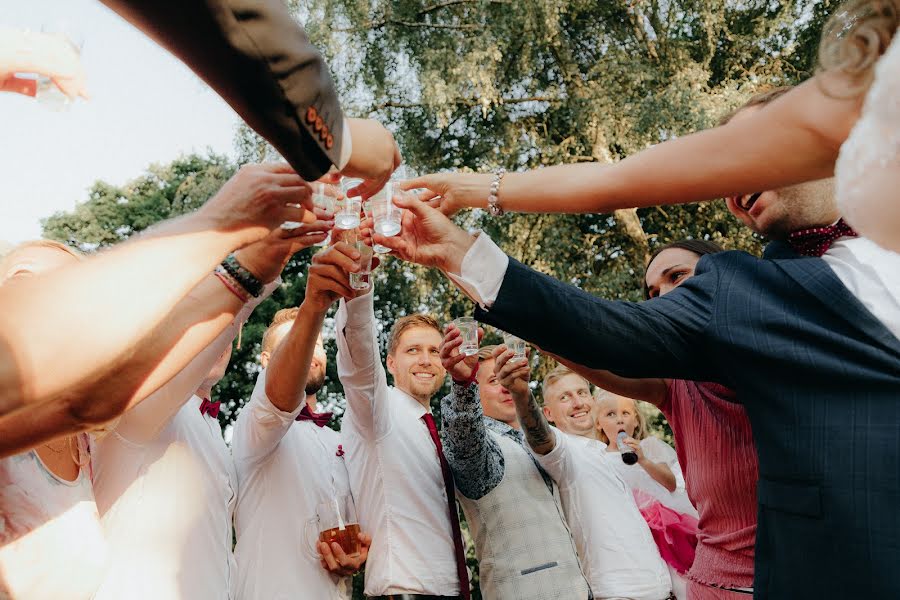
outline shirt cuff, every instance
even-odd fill
[[[374,312],[373,293],[370,291],[362,295],[347,301],[341,299],[341,303],[344,303],[346,315],[345,327],[353,328],[355,329],[367,326],[372,323]]]
[[[479,232],[475,241],[464,257],[461,266],[459,275],[447,273],[448,277],[484,309],[486,310],[495,302],[501,288],[509,262],[509,257],[485,234]]]
[[[352,144],[351,133],[348,121],[345,117],[343,121],[341,148],[341,152],[339,160],[338,170],[343,170],[349,161],[352,155]]]

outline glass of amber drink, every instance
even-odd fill
[[[336,496],[317,505],[317,516],[319,528],[319,541],[329,544],[337,542],[347,556],[358,556],[360,552],[359,534],[360,530],[354,502],[350,494],[341,496]]]

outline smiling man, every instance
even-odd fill
[[[429,402],[442,385],[446,373],[438,355],[442,337],[438,323],[431,316],[416,314],[398,318],[390,332],[386,365],[394,380],[394,387],[388,386],[378,347],[371,291],[344,303],[343,299],[335,318],[338,348],[338,373],[348,402],[341,429],[348,469],[362,528],[371,533],[373,541],[366,568],[365,593],[369,598],[469,598],[469,586],[452,478],[437,433]]]
[[[476,355],[464,356],[457,351],[462,341],[459,330],[450,325],[441,346],[441,359],[452,380],[451,392],[442,401],[443,439],[447,457],[457,486],[457,495],[472,533],[480,566],[480,587],[484,600],[542,600],[550,597],[571,600],[583,600],[590,597],[590,590],[580,565],[572,536],[564,518],[559,493],[551,478],[528,452],[510,391],[500,383],[495,372],[494,346],[483,346]]]
[[[565,433],[594,439],[598,439],[598,431],[595,425],[593,409],[595,401],[591,393],[589,382],[563,365],[559,365],[544,377],[542,392],[544,400],[543,412],[548,421]]]

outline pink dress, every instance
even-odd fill
[[[716,588],[749,588],[753,586],[755,536],[757,519],[756,486],[758,478],[758,462],[749,420],[742,406],[734,402],[735,393],[722,385],[681,380],[670,381],[666,399],[660,407],[673,430],[679,462],[683,470],[689,498],[699,513],[698,541],[693,565],[688,573],[688,597],[692,600],[721,599],[750,599],[750,595]]]

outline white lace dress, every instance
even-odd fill
[[[836,192],[840,213],[861,235],[894,252],[900,252],[900,163],[900,33],[876,65],[874,81],[869,90],[859,119],[841,149],[835,168]]]

